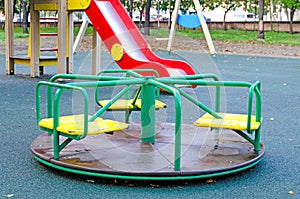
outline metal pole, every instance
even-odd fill
[[[153,143],[155,142],[155,104],[156,95],[155,97],[156,87],[148,84],[144,84],[142,87],[142,95],[141,100],[142,105],[141,112],[141,127],[142,125],[141,134],[141,140],[142,142]]]

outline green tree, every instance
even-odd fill
[[[254,13],[255,17],[258,15],[258,3],[259,5],[258,1],[260,0],[245,0],[243,4],[245,12],[246,11],[252,13]]]
[[[160,7],[162,11],[169,11],[169,17],[168,26],[170,30],[171,24],[172,14],[174,9],[176,0],[160,0]],[[181,0],[180,5],[180,9],[182,13],[184,13],[190,8],[194,8],[194,5],[193,0]],[[203,3],[202,0],[199,0],[201,5]]]
[[[283,6],[284,8],[289,9],[289,15],[290,29],[290,33],[293,34],[293,23],[295,11],[298,9],[300,9],[300,1],[298,0],[282,0]]]
[[[160,0],[160,9],[164,11],[168,11],[170,7],[169,6],[169,5],[173,6],[172,5],[174,6],[175,2],[175,0]],[[172,7],[172,11],[174,8],[175,7]]]
[[[180,7],[181,12],[184,14],[190,9],[188,8],[193,8],[194,6],[193,0],[181,0]]]
[[[146,2],[143,0],[141,1],[133,1],[133,10],[137,10],[139,13],[139,18],[140,16],[139,21],[139,27],[142,27],[142,23],[143,13],[146,6]]]
[[[126,10],[129,11],[129,6],[128,8],[129,2],[128,0],[120,0],[120,1]]]
[[[133,4],[133,0],[121,0],[121,2],[125,8],[128,12],[130,17],[132,18],[133,16],[133,10],[134,12]]]
[[[275,12],[276,14],[278,7],[280,10],[280,6],[277,5],[281,5],[280,4],[279,0],[265,0],[265,6],[264,10],[265,8],[265,13],[263,14],[269,14],[269,18],[271,27],[271,31],[273,31],[274,27],[273,20],[274,22]]]
[[[5,4],[4,6],[4,0],[0,0],[0,11],[4,13],[4,8]]]
[[[20,7],[19,0],[13,0],[13,14],[17,13],[18,15],[20,12]]]
[[[209,1],[205,1],[201,4],[205,7],[209,8],[211,10],[216,9],[214,8],[220,7],[224,9],[223,24],[223,29],[226,30],[227,30],[226,23],[226,17],[228,12],[232,10],[234,10],[238,7],[242,5],[241,2],[242,1],[228,0],[215,0],[217,1],[211,0],[207,0]]]

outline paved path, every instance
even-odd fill
[[[160,185],[153,183],[147,185],[139,183],[131,183],[125,182],[119,183],[83,176],[78,176],[54,170],[41,165],[34,159],[30,149],[31,142],[41,133],[35,123],[35,85],[42,78],[31,78],[25,74],[29,74],[29,68],[22,66],[17,68],[15,76],[5,76],[5,56],[0,54],[0,131],[1,135],[0,144],[0,198],[81,198],[240,198],[273,198],[300,198],[300,116],[300,83],[299,79],[300,71],[300,59],[227,55],[219,55],[213,58],[197,54],[184,52],[180,54],[196,63],[201,68],[201,72],[213,70],[220,73],[224,80],[235,80],[250,81],[261,80],[263,93],[263,118],[262,141],[266,148],[266,153],[261,163],[257,166],[245,172],[208,181],[201,181]],[[82,61],[86,54],[75,55],[77,62]],[[44,70],[47,73],[55,73],[55,67]],[[157,52],[164,56],[169,56],[163,52]],[[196,57],[202,60],[196,62]],[[47,75],[44,79],[50,78]],[[294,194],[289,193],[292,190]]]

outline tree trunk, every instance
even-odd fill
[[[15,0],[13,2],[13,16],[16,12],[17,14],[17,10],[16,7],[17,1]]]
[[[226,23],[226,16],[228,11],[229,10],[225,11],[223,19],[223,30],[226,31],[227,30]]]
[[[257,38],[260,39],[264,39],[264,23],[263,19],[264,11],[264,0],[259,0],[259,16],[258,29],[258,33]]]
[[[171,23],[172,16],[172,12],[173,14],[172,9],[169,14],[168,24],[168,28],[170,31],[171,27],[171,25],[172,21]]]
[[[234,2],[233,4],[230,4],[230,5],[225,11],[223,19],[223,30],[227,31],[225,30],[227,30],[226,23],[226,17],[228,12],[235,7],[235,6]]]
[[[151,4],[151,0],[147,0],[146,5],[145,17],[145,21],[144,34],[146,35],[150,35],[150,12]]]
[[[294,14],[296,9],[293,7],[291,7],[290,10],[290,24],[289,22],[290,26],[290,32],[289,30],[290,34],[293,34],[293,22]]]
[[[168,5],[169,16],[168,23],[168,29],[170,30],[171,29],[171,25],[172,13],[173,10],[171,8],[171,0],[169,0]]]
[[[23,33],[28,33],[26,34],[30,33],[28,31],[28,13],[26,7],[27,5],[26,0],[22,0],[22,10],[23,16],[22,23]]]
[[[273,6],[273,1],[271,0],[270,3],[270,7],[269,5],[270,9],[269,11],[270,13],[270,19],[271,31],[272,33],[274,29],[273,26],[273,15],[274,11]]]
[[[283,4],[282,6],[282,0],[279,0],[279,7],[280,5],[279,10],[279,14],[280,12],[279,17],[279,21],[282,22],[282,8]]]
[[[129,15],[132,20],[133,17],[133,0],[129,0]]]
[[[139,20],[139,27],[142,28],[142,22],[143,14],[143,10],[140,10],[139,13],[140,13]]]

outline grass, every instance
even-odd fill
[[[228,42],[240,42],[245,43],[262,42],[268,44],[284,45],[295,46],[300,46],[300,34],[291,34],[284,32],[274,32],[266,31],[264,32],[265,36],[265,40],[261,40],[257,39],[257,31],[234,30],[226,30],[228,31],[220,30],[211,30],[210,32],[212,39],[225,41]],[[188,30],[178,30],[179,33],[185,36],[191,37],[194,38],[204,38],[204,35],[202,31]]]
[[[210,33],[213,40],[221,40],[227,42],[241,42],[245,43],[262,42],[266,44],[286,45],[291,46],[300,46],[300,34],[291,34],[283,32],[273,32],[265,31],[265,39],[261,40],[257,39],[257,31],[233,30],[226,30],[228,31],[220,30],[211,30]],[[185,36],[195,38],[204,39],[204,35],[202,31],[197,30],[185,29],[179,29],[176,31],[176,35]],[[159,29],[159,31],[156,29],[151,29],[150,34],[159,37],[168,37],[169,31],[166,29]],[[27,37],[30,35],[22,33],[22,27],[16,27],[14,31],[15,31],[14,38],[22,38]],[[42,27],[40,32],[46,33],[50,33],[57,32],[57,27],[48,27],[46,28]],[[5,31],[0,29],[0,41],[5,41]],[[91,35],[93,30],[92,27],[88,27],[86,33],[87,35]],[[77,35],[79,31],[79,27],[74,27],[74,35]]]
[[[29,37],[29,34],[23,33],[23,31],[21,27],[15,27],[14,30],[14,38],[25,38]],[[57,31],[57,27],[41,27],[40,32],[43,33],[56,33]],[[0,41],[4,41],[5,39],[5,30],[0,29]],[[89,27],[86,32],[87,35],[91,35],[93,30],[92,27]],[[77,35],[79,31],[80,27],[74,27],[74,35]]]
[[[227,42],[239,42],[246,43],[261,42],[267,44],[285,45],[292,46],[300,46],[300,34],[291,34],[284,32],[275,32],[265,31],[265,39],[263,40],[257,39],[257,31],[234,30],[226,30],[228,31],[220,30],[210,30],[210,33],[213,40],[221,40]],[[176,31],[176,35],[183,36],[191,37],[197,39],[204,39],[205,37],[203,32],[198,30],[180,29]],[[169,31],[165,29],[160,29],[158,34],[158,29],[153,29],[151,32],[152,35],[160,35],[157,37],[168,37],[168,35]]]

